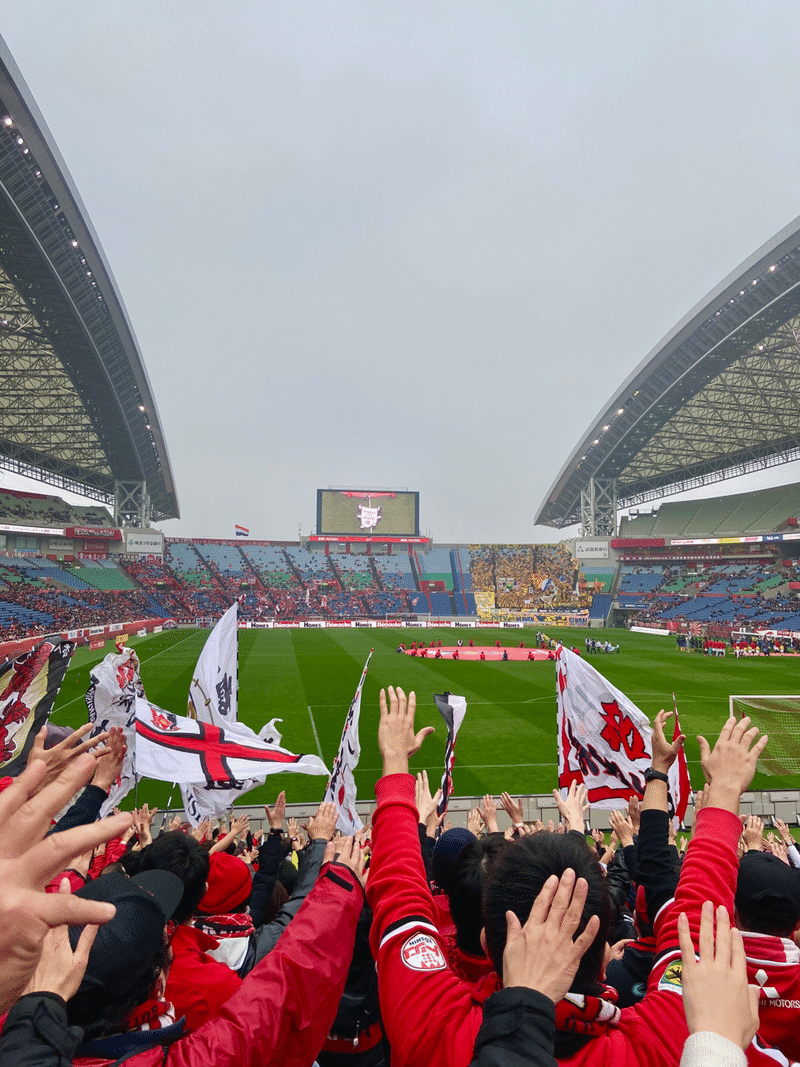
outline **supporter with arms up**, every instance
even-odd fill
[[[740,795],[749,785],[765,741],[747,719],[727,721],[713,750],[702,740],[703,765],[709,782],[708,806],[699,814],[696,834],[688,850],[673,906],[663,909],[656,924],[657,965],[652,969],[644,1002],[620,1012],[602,983],[609,918],[608,890],[595,854],[577,834],[533,834],[507,846],[489,873],[484,899],[484,939],[497,973],[476,986],[467,985],[449,971],[419,853],[413,780],[407,764],[430,730],[414,731],[415,698],[390,688],[388,697],[382,692],[379,743],[385,770],[375,789],[378,801],[373,824],[373,853],[368,898],[374,913],[372,944],[377,959],[382,1013],[395,1067],[467,1067],[483,1016],[483,1004],[501,985],[510,910],[525,924],[535,900],[551,875],[561,876],[569,867],[589,885],[579,931],[596,915],[598,932],[581,960],[569,995],[556,1005],[556,1056],[560,1063],[637,1067],[661,1067],[678,1062],[687,1033],[680,984],[677,915],[685,911],[692,936],[698,937],[702,906],[707,898],[732,910],[736,873],[736,848],[741,829],[738,813]],[[657,775],[648,783],[645,798],[667,809],[666,775]]]
[[[105,893],[127,904],[106,926],[89,951],[77,928],[60,929],[49,946],[53,955],[35,970],[35,960],[25,974],[26,992],[10,1011],[0,1038],[0,1067],[65,1067],[69,1064],[103,1067],[125,1063],[137,1067],[311,1067],[322,1046],[337,1011],[351,958],[357,921],[363,905],[363,854],[354,838],[346,838],[337,857],[331,844],[321,876],[275,950],[248,975],[237,992],[197,1031],[182,1037],[182,1022],[172,1023],[163,996],[169,954],[164,923],[183,895],[183,884],[171,873],[153,869],[129,880],[123,875],[104,876],[78,893],[95,894],[94,901],[52,894],[47,901],[70,901],[76,918],[106,919],[108,904],[95,903]],[[123,1010],[135,993],[150,997],[129,1015]],[[87,1027],[90,1039],[81,1044]],[[143,879],[144,894],[135,881]]]

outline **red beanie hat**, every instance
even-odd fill
[[[223,852],[211,854],[207,890],[198,907],[197,911],[207,915],[233,912],[247,899],[251,890],[251,880],[250,871],[246,863],[236,856]]]

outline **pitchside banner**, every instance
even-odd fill
[[[561,645],[557,648],[558,758],[559,787],[564,797],[573,781],[587,786],[590,806],[603,809],[617,809],[634,794],[642,796],[645,789],[644,772],[651,764],[651,725],[644,713],[583,658]],[[683,820],[691,789],[684,755],[676,762],[670,775],[670,815]]]
[[[57,640],[42,642],[26,653],[0,667],[0,773],[4,776],[16,776],[24,770],[37,733],[47,722],[67,669],[75,645],[68,641]]]
[[[363,823],[356,811],[356,789],[353,772],[358,763],[360,756],[359,723],[362,694],[370,662],[374,649],[371,649],[346,718],[340,743],[340,747],[325,791],[324,801],[334,803],[338,809],[337,829],[348,837],[363,828]]]
[[[434,694],[435,703],[447,726],[447,737],[445,757],[445,768],[441,782],[442,795],[437,808],[437,813],[441,815],[445,814],[453,791],[453,782],[452,775],[454,766],[456,741],[458,732],[465,716],[467,706],[465,697],[454,695],[446,692],[442,695]]]

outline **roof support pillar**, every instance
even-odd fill
[[[581,535],[594,537],[615,536],[617,531],[617,479],[603,479],[592,477],[587,487],[581,490]]]
[[[150,528],[152,517],[152,507],[145,480],[139,481],[121,481],[117,480],[114,484],[114,520],[116,525],[120,527],[127,526],[146,528]]]

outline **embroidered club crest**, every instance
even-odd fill
[[[424,972],[445,969],[447,965],[443,952],[436,940],[427,934],[419,933],[409,938],[402,947],[401,954],[402,962],[410,969]]]

